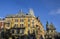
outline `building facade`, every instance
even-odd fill
[[[1,39],[1,34],[4,28],[5,24],[5,23],[4,19],[0,18],[0,39]]]
[[[52,23],[48,24],[48,23],[47,21],[46,28],[45,39],[58,39],[59,37],[59,35],[57,34],[59,34],[56,30],[56,29]]]
[[[43,26],[41,22],[38,17],[35,16],[33,10],[31,8],[28,13],[29,14],[26,14],[21,10],[19,13],[11,15],[6,16],[4,19],[0,19],[0,39],[60,39],[60,33],[56,31],[56,29],[53,24],[54,23],[50,23],[50,25],[47,21],[46,26],[46,31],[45,31]]]
[[[5,20],[0,18],[0,29],[4,28],[5,21],[3,21]]]
[[[26,36],[29,36],[31,39],[34,39],[35,36],[36,39],[44,38],[44,35],[45,33],[44,33],[44,28],[41,22],[40,22],[40,20],[38,19],[39,18],[34,16],[34,13],[32,9],[30,9],[28,14],[24,14],[24,12],[21,11],[18,14],[15,14],[15,15],[10,15],[5,17],[5,26],[4,26],[4,30],[7,31],[11,34],[11,37],[8,38],[10,38],[13,39],[14,37],[15,39],[20,39],[23,38],[24,36],[26,37]],[[33,38],[32,36],[34,36]],[[32,34],[34,34],[32,35]],[[26,36],[25,35],[26,35]],[[24,39],[25,39],[25,38]]]

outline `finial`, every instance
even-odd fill
[[[53,26],[53,23],[51,21],[50,25]]]
[[[46,23],[46,26],[48,26],[48,20]]]
[[[52,27],[54,31],[55,29],[56,31],[56,29],[52,22],[50,24],[51,29]]]
[[[20,9],[17,15],[16,13],[17,16],[18,14],[22,13],[22,9]]]

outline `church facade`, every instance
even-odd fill
[[[46,31],[45,35],[45,39],[60,39],[60,35],[56,30],[56,29],[53,24],[54,23],[50,23],[50,25],[47,21],[46,25],[46,29],[45,33]]]

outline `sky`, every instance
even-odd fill
[[[47,20],[50,24],[52,22],[56,28],[56,31],[59,32],[60,32],[60,0],[0,0],[0,18],[3,18],[7,16],[8,15],[13,14],[17,14],[19,11],[20,10],[22,9],[23,12],[28,13],[29,12],[29,8],[32,8],[34,12],[35,16],[40,18],[40,20],[44,27],[45,30],[46,26],[46,22]]]

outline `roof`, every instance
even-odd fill
[[[49,25],[48,24],[48,29],[52,29],[55,30],[56,29],[52,23]]]
[[[24,12],[20,12],[17,14],[11,15],[7,15],[6,18],[17,17],[34,17],[34,16],[30,14],[25,14]]]

